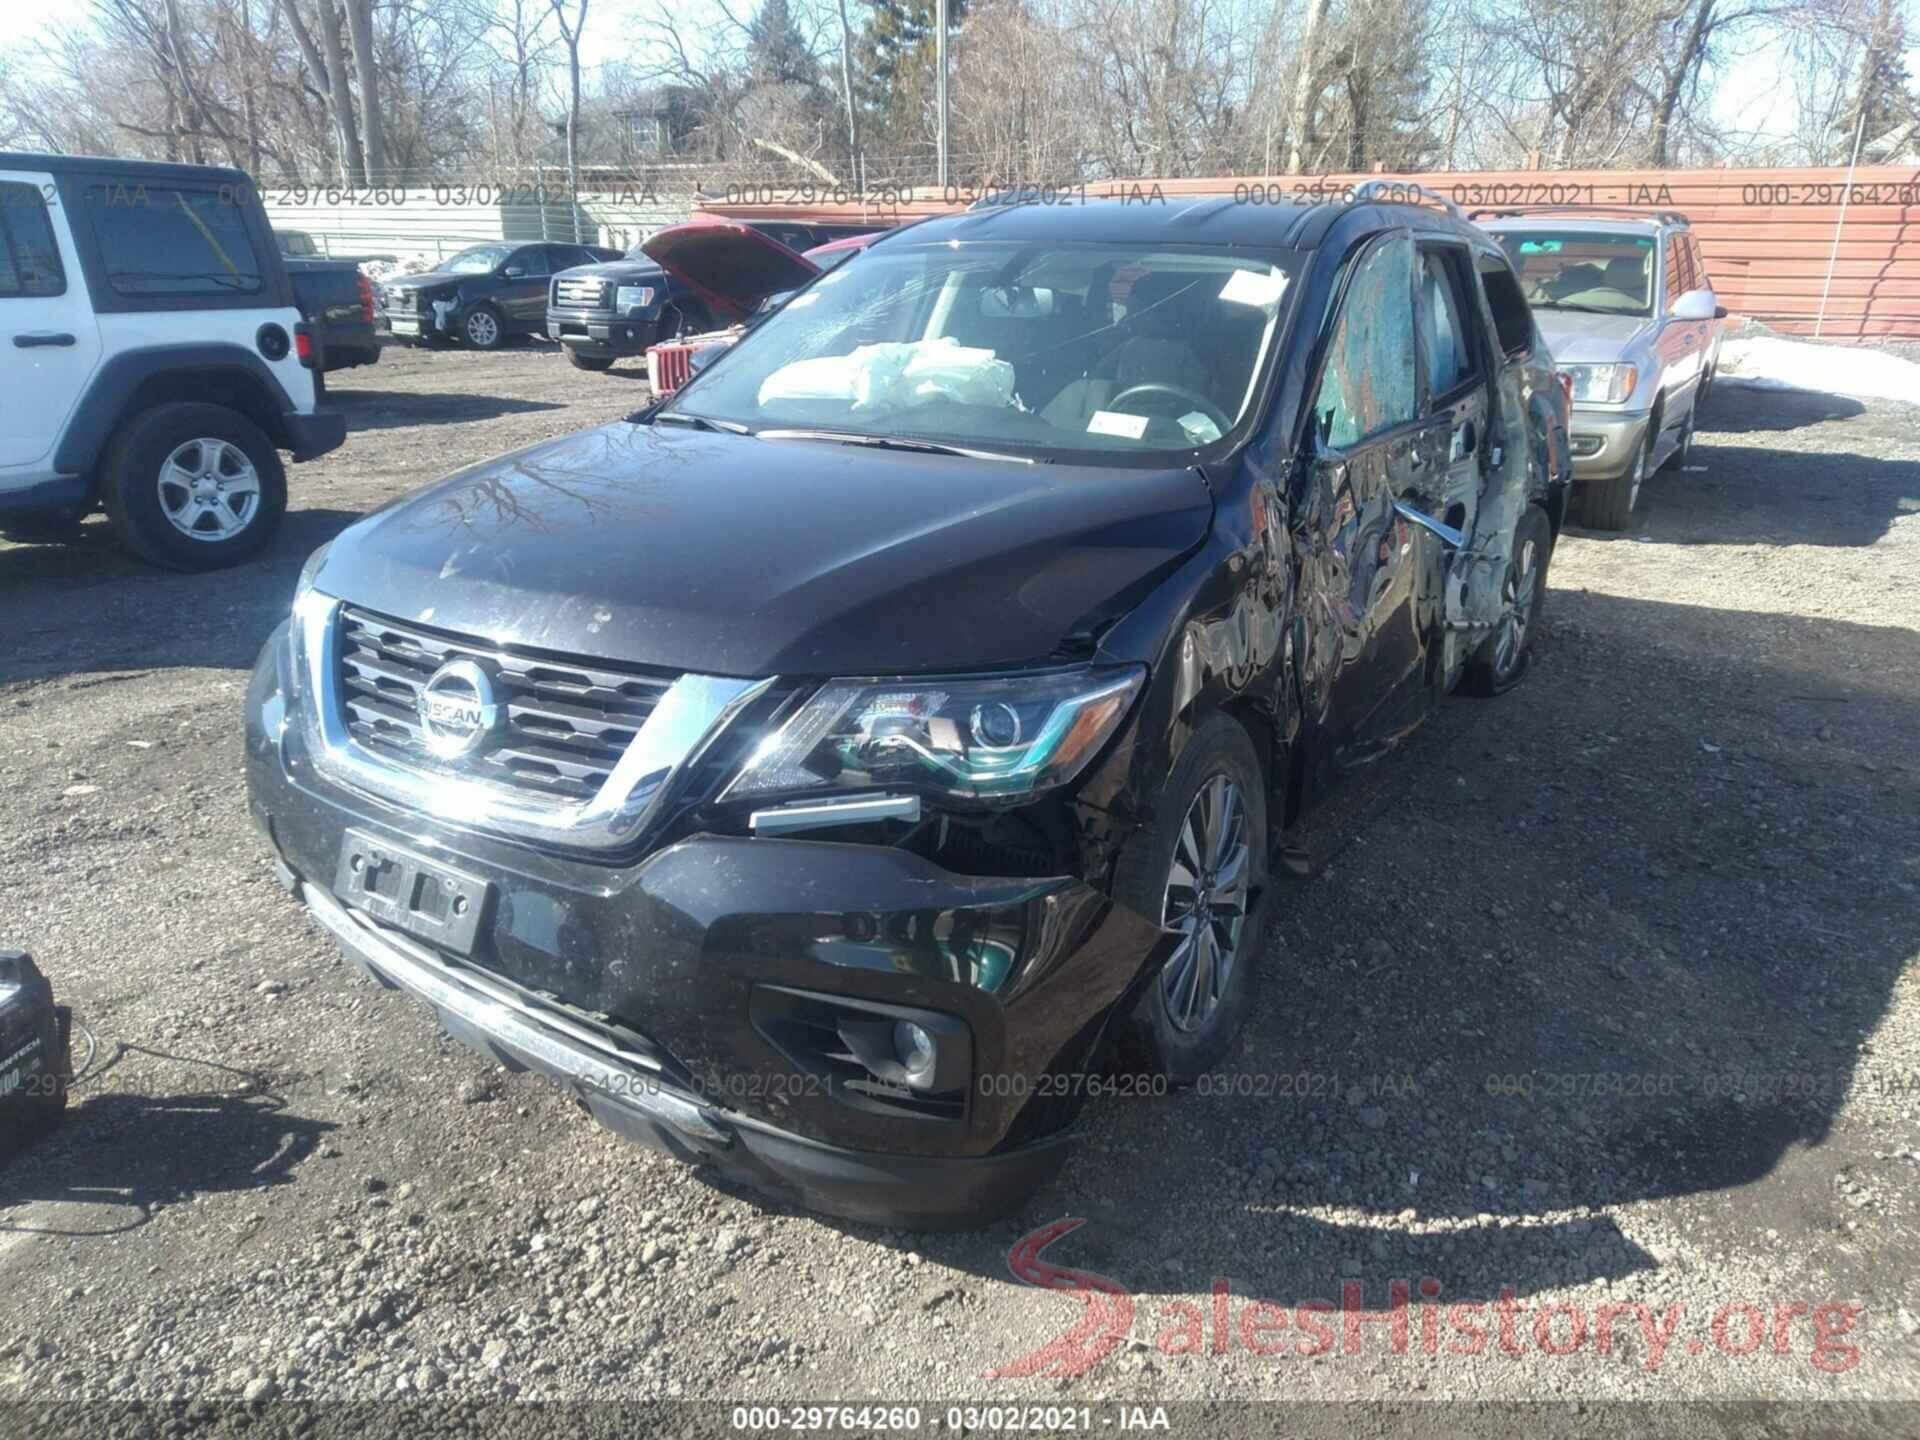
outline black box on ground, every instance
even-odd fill
[[[0,1162],[53,1124],[65,1108],[70,1074],[70,1012],[54,1004],[51,985],[26,952],[0,949]]]

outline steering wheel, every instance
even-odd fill
[[[1126,401],[1141,396],[1158,396],[1173,399],[1198,409],[1213,422],[1219,434],[1223,436],[1232,428],[1233,421],[1208,398],[1189,388],[1165,382],[1143,382],[1129,387],[1110,398],[1102,408],[1117,409]]]

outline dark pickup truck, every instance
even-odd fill
[[[329,372],[377,362],[380,356],[380,342],[374,328],[374,303],[371,283],[355,263],[337,260],[282,258],[303,318],[312,325],[320,342],[324,371]]]
[[[664,270],[637,245],[626,256],[554,272],[546,303],[546,334],[565,348],[570,361],[580,369],[606,370],[619,358],[643,356],[652,345],[711,330],[723,319],[710,300]],[[795,252],[873,231],[873,225],[767,220],[740,223]]]

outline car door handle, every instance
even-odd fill
[[[72,333],[31,332],[13,336],[13,345],[18,348],[31,348],[48,346],[59,347],[68,347],[76,344],[76,338]]]

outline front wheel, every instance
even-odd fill
[[[468,345],[478,350],[495,350],[504,345],[507,331],[499,313],[490,306],[481,305],[469,311],[462,325],[462,335]]]
[[[1246,730],[1230,716],[1217,713],[1194,734],[1160,794],[1151,823],[1132,839],[1118,866],[1116,899],[1157,922],[1170,943],[1165,961],[1148,984],[1120,1039],[1125,1060],[1176,1085],[1190,1084],[1220,1061],[1240,1031],[1250,1008],[1263,919],[1267,855],[1265,776]]]
[[[258,553],[268,542],[286,507],[285,471],[273,443],[249,418],[224,406],[189,402],[162,403],[129,419],[116,434],[103,458],[102,492],[108,519],[120,544],[149,563],[187,571],[206,571],[236,564]]]
[[[1611,532],[1624,531],[1629,524],[1642,487],[1649,473],[1651,456],[1659,431],[1659,421],[1656,415],[1636,452],[1631,467],[1621,475],[1582,487],[1582,517],[1590,528]]]
[[[603,372],[610,368],[614,362],[613,357],[594,357],[584,355],[574,348],[565,347],[568,360],[573,367],[586,371]]]
[[[1504,614],[1469,663],[1468,680],[1471,693],[1483,697],[1497,696],[1516,685],[1526,670],[1529,645],[1536,631],[1545,599],[1547,572],[1553,541],[1550,523],[1543,508],[1530,504],[1516,526],[1512,552],[1503,585]]]

